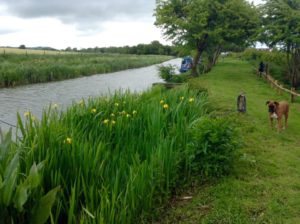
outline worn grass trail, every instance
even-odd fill
[[[198,188],[191,201],[175,203],[161,223],[282,223],[300,223],[300,103],[291,104],[288,130],[279,133],[269,128],[267,107],[265,103],[268,99],[281,100],[289,100],[289,95],[279,95],[263,80],[253,74],[251,66],[247,62],[229,58],[219,63],[212,72],[197,79],[193,84],[202,86],[208,89],[211,101],[218,110],[218,113],[222,113],[226,116],[237,116],[241,124],[241,131],[244,144],[240,151],[241,155],[234,165],[235,168],[229,176],[215,182],[203,185]],[[243,115],[236,115],[236,99],[240,91],[245,91],[247,99],[247,113]]]

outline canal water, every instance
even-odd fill
[[[16,125],[17,116],[16,115],[18,111],[22,116],[25,112],[29,111],[36,117],[40,118],[44,108],[46,108],[51,104],[56,104],[63,109],[72,104],[72,102],[87,98],[107,95],[116,91],[117,90],[129,90],[133,92],[140,92],[149,89],[153,83],[162,81],[158,74],[158,70],[157,65],[153,65],[147,67],[122,71],[106,74],[102,74],[56,82],[30,85],[13,88],[8,88],[0,89],[0,128],[3,130],[8,130],[11,125]],[[163,63],[165,65],[170,64],[180,66],[180,59],[174,59]]]

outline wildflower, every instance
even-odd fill
[[[29,117],[30,115],[30,111],[29,113],[28,111],[24,113],[24,117]]]
[[[169,107],[169,105],[168,104],[164,104],[163,107],[164,109],[168,109]]]
[[[112,120],[111,123],[113,125],[115,125],[116,121],[114,120]]]
[[[135,110],[133,110],[132,114],[135,115],[137,114],[137,111]]]
[[[32,115],[31,118],[32,121],[35,121],[36,119],[36,117]]]
[[[117,103],[113,104],[117,107],[119,106],[119,103]]]
[[[52,105],[53,110],[54,109],[57,109],[58,107],[58,103],[57,105],[56,103]]]
[[[121,113],[122,115],[126,115],[126,111],[123,110]]]
[[[110,116],[112,117],[115,117],[115,114],[113,113],[112,112]]]
[[[103,124],[107,124],[106,125],[109,123],[109,119],[105,119],[103,122]]]
[[[72,138],[68,137],[67,137],[65,141],[63,142],[67,144],[72,144]]]
[[[126,117],[129,118],[132,116],[130,114],[126,114]]]
[[[164,100],[160,100],[160,104],[164,104]]]
[[[184,99],[183,95],[182,97],[181,95],[180,100],[183,101]]]
[[[96,113],[97,110],[94,108],[92,110],[91,108],[91,113]]]
[[[190,97],[189,100],[190,103],[194,102],[195,99],[192,97]]]
[[[77,103],[81,106],[85,105],[84,104],[84,100],[81,100]]]

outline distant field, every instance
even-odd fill
[[[42,50],[25,49],[13,48],[6,48],[0,47],[0,54],[33,54],[44,54],[51,55],[68,54],[79,54],[75,52],[60,51]]]
[[[2,48],[3,53],[0,53],[0,87],[10,87],[35,83],[47,82],[68,79],[96,74],[100,74],[135,68],[142,67],[163,62],[172,58],[171,56],[144,55],[100,54],[96,54],[88,53],[84,54],[67,52],[61,53],[55,51],[27,50],[18,49]]]

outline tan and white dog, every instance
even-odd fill
[[[287,128],[287,123],[289,112],[289,106],[288,102],[284,101],[277,102],[275,101],[267,101],[266,103],[268,106],[269,116],[271,128],[273,128],[273,119],[277,119],[278,123],[277,128],[278,131],[282,130],[282,121],[283,115],[285,118],[285,123],[284,128]]]

